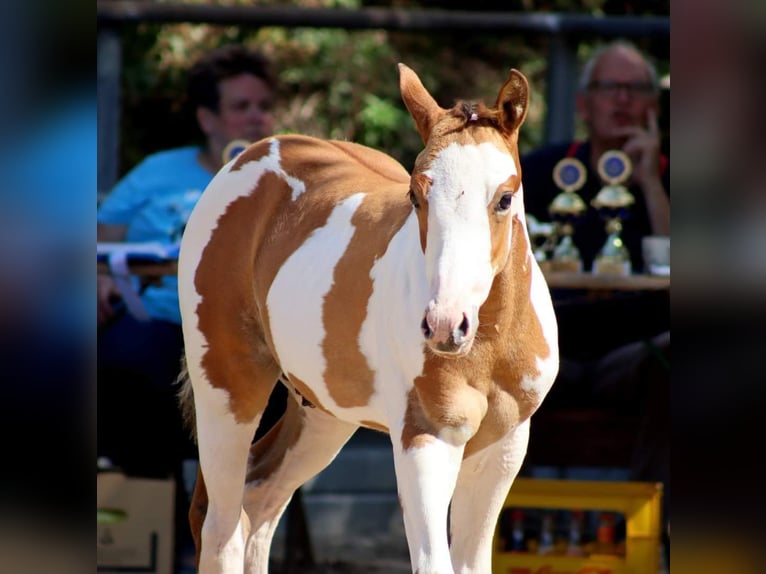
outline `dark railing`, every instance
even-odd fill
[[[119,92],[121,69],[121,26],[143,22],[170,23],[188,22],[251,27],[265,26],[391,30],[434,33],[454,30],[541,35],[550,37],[545,134],[545,141],[558,141],[572,138],[574,128],[574,99],[577,75],[576,40],[580,37],[594,36],[607,38],[670,37],[670,18],[655,16],[640,17],[624,16],[596,17],[581,14],[486,12],[388,9],[384,8],[344,9],[290,7],[282,6],[248,6],[160,3],[144,1],[97,0],[98,37],[99,129],[99,148],[98,185],[101,192],[110,188],[117,179],[119,148]]]
[[[589,34],[605,36],[669,35],[669,20],[665,17],[596,17],[580,14],[448,11],[444,10],[414,10],[379,8],[348,9],[242,5],[172,4],[142,1],[100,0],[96,3],[99,24],[134,23],[148,21],[163,23],[191,22],[226,25],[366,29],[379,29],[409,31],[465,30],[526,32],[536,34]]]

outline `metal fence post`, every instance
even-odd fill
[[[121,35],[118,27],[110,26],[103,26],[98,28],[97,43],[98,120],[97,124],[98,136],[97,182],[99,195],[108,192],[117,180],[119,166],[120,92],[122,57]]]
[[[554,143],[573,139],[574,135],[575,100],[577,85],[577,63],[576,44],[572,43],[568,37],[562,34],[551,35],[549,47],[549,61],[547,73],[547,108],[545,128],[545,143]]]

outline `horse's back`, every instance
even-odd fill
[[[363,198],[360,212],[368,212],[370,218],[386,218],[389,209],[401,212],[406,203],[406,194],[409,178],[407,171],[393,158],[381,152],[351,142],[331,141],[297,135],[283,135],[262,140],[252,145],[218,173],[205,191],[189,221],[183,242],[180,267],[190,274],[199,267],[203,259],[230,260],[234,257],[250,258],[265,249],[272,252],[277,244],[280,251],[292,251],[317,229],[325,225],[333,211],[353,196]]]
[[[308,136],[289,134],[265,139],[255,143],[241,154],[230,167],[233,172],[242,169],[249,164],[263,162],[271,166],[277,163],[280,171],[289,178],[306,186],[305,190],[309,195],[330,194],[328,198],[336,198],[348,190],[352,193],[360,191],[367,193],[383,193],[408,185],[410,176],[403,166],[390,156],[377,150],[352,142],[320,139]],[[295,199],[304,192],[296,192],[291,199]]]

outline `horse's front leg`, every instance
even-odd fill
[[[456,574],[491,574],[492,543],[496,522],[511,486],[521,466],[526,453],[529,435],[529,418],[498,442],[466,458],[461,467],[453,497],[450,516],[451,547],[452,563]]]
[[[465,444],[455,445],[444,441],[431,434],[409,434],[406,429],[404,433],[392,433],[395,467],[400,501],[413,571],[419,574],[453,574],[447,537],[447,521],[448,509],[459,470]]]

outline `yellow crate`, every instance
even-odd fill
[[[514,483],[505,501],[504,508],[566,509],[595,510],[618,512],[624,515],[626,524],[625,555],[591,555],[587,557],[577,557],[505,552],[494,550],[492,574],[657,574],[660,556],[659,540],[662,487],[661,483],[526,479],[519,478]],[[499,520],[493,547],[499,549]]]

